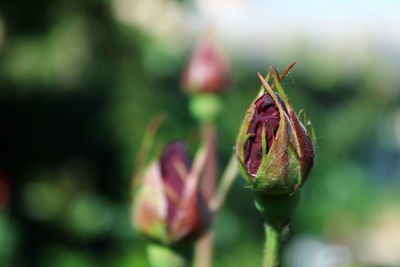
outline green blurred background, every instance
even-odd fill
[[[396,12],[400,7],[397,1],[326,1],[196,0],[190,1],[158,0],[46,0],[32,1],[0,1],[0,266],[88,267],[93,266],[139,267],[147,266],[145,251],[146,240],[134,232],[130,224],[130,188],[134,161],[147,125],[160,112],[167,114],[168,118],[158,133],[158,143],[164,143],[177,138],[190,140],[198,126],[188,112],[188,97],[181,93],[180,77],[191,50],[211,25],[230,61],[233,77],[232,87],[223,97],[224,111],[218,122],[220,146],[219,153],[221,171],[232,152],[237,130],[247,107],[260,87],[256,72],[265,72],[272,63],[282,70],[292,61],[299,62],[283,84],[296,109],[304,108],[312,119],[317,137],[317,157],[314,170],[305,187],[301,204],[297,212],[285,256],[287,267],[380,266],[400,266],[400,74],[400,21]],[[216,223],[216,239],[215,266],[260,266],[263,246],[262,220],[253,206],[251,191],[243,188],[244,182],[238,178]]]

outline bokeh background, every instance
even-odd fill
[[[400,266],[400,35],[399,2],[394,0],[335,1],[201,0],[89,0],[85,1],[63,0],[14,1],[6,0],[0,3],[0,266],[89,267],[93,266],[146,267],[145,239],[133,231],[130,222],[130,188],[134,161],[147,125],[160,112],[169,116],[158,133],[157,142],[164,143],[177,138],[189,140],[198,127],[188,112],[188,97],[181,93],[180,77],[191,50],[211,26],[231,65],[233,80],[231,88],[223,97],[224,111],[218,122],[220,145],[219,154],[221,170],[232,152],[235,137],[246,108],[260,87],[256,72],[265,72],[271,64],[282,70],[292,61],[299,62],[283,83],[296,109],[304,108],[312,119],[317,137],[317,158],[315,168],[305,187],[301,204],[296,214],[285,256],[287,267],[392,266]],[[263,242],[262,220],[253,206],[251,192],[243,188],[244,182],[238,177],[228,198],[227,203],[216,224],[215,266],[260,266]]]

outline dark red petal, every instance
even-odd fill
[[[262,150],[262,133],[264,126],[266,130],[267,153],[272,144],[273,139],[279,126],[280,118],[279,110],[271,96],[267,93],[262,96],[255,101],[255,110],[247,133],[253,134],[255,136],[250,137],[245,146],[245,151],[244,156],[245,160],[245,164],[249,173],[255,175],[261,163],[263,157]]]
[[[162,178],[166,187],[169,188],[166,190],[172,190],[174,194],[177,198],[175,200],[171,198],[169,194],[167,194],[168,206],[168,215],[167,217],[169,223],[176,214],[177,202],[182,196],[184,186],[184,182],[187,177],[182,177],[180,172],[177,170],[178,166],[184,167],[184,171],[188,173],[190,169],[190,162],[188,153],[185,144],[181,141],[174,141],[168,145],[165,149],[163,153],[160,161]]]
[[[290,112],[290,117],[293,124],[297,139],[299,143],[300,153],[301,170],[303,179],[302,183],[304,183],[307,178],[309,173],[313,167],[315,154],[314,153],[314,147],[312,141],[304,127],[293,111]]]

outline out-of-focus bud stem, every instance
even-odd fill
[[[212,200],[211,205],[211,209],[217,212],[221,209],[224,203],[228,193],[238,173],[238,166],[236,160],[236,156],[233,154],[220,180],[220,183],[217,191],[214,198]]]
[[[217,118],[222,108],[222,104],[220,99],[218,95],[210,93],[203,93],[201,94],[192,95],[190,99],[190,111],[193,116],[198,120],[202,122],[206,122],[213,121]]]
[[[216,212],[212,206],[212,201],[215,194],[215,189],[217,177],[218,162],[217,155],[217,142],[218,144],[217,136],[216,127],[213,122],[213,118],[208,121],[203,121],[201,126],[202,128],[202,138],[207,147],[208,152],[202,179],[202,191],[204,195],[208,201],[208,203],[215,216]],[[212,265],[213,250],[214,244],[214,234],[211,228],[196,244],[195,249],[194,267],[211,267]]]
[[[159,244],[152,243],[148,245],[147,250],[150,265],[153,267],[189,267],[191,260],[192,256],[191,249],[183,249],[182,247],[176,248],[177,247],[166,246]]]

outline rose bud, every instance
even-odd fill
[[[182,84],[185,91],[190,94],[193,93],[219,93],[224,91],[229,86],[230,80],[230,72],[229,67],[223,55],[217,46],[212,37],[206,36],[200,43],[193,53],[186,67],[183,75]]]
[[[168,145],[165,149],[160,159],[149,166],[144,174],[142,183],[137,193],[135,194],[133,220],[136,227],[142,232],[149,237],[165,244],[169,244],[197,237],[210,225],[211,213],[201,192],[199,186],[199,178],[204,165],[206,153],[204,149],[200,149],[195,159],[193,166],[191,168],[188,154],[184,143],[180,141],[175,141]]]
[[[258,73],[263,85],[258,95],[247,111],[246,115],[242,123],[237,140],[236,151],[242,174],[249,185],[257,191],[265,194],[276,195],[290,194],[298,190],[303,184],[313,166],[314,158],[314,144],[310,137],[312,131],[308,131],[304,126],[294,111],[282,87],[279,82],[285,76],[274,72],[274,85],[270,86],[267,82],[271,74],[272,70],[265,79]],[[275,87],[278,92],[273,91],[271,87]],[[285,75],[292,65],[285,71]]]

